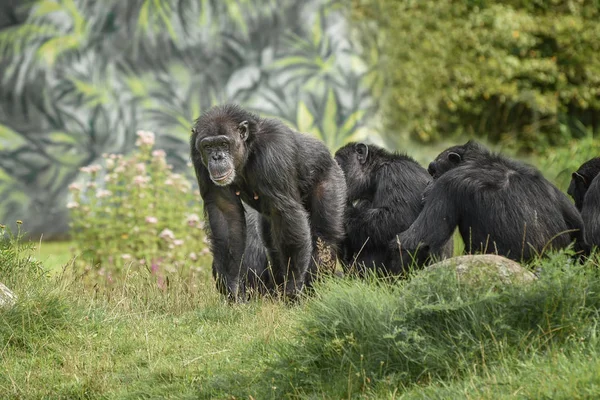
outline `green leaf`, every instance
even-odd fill
[[[327,94],[327,98],[322,118],[323,135],[329,148],[333,148],[335,144],[338,128],[336,120],[337,120],[337,115],[338,107],[336,98],[333,89],[329,89]]]
[[[44,1],[36,1],[34,9],[30,17],[38,18],[36,17],[42,17],[58,11],[63,11],[64,9],[62,5],[55,1],[48,0]]]
[[[340,129],[340,135],[344,137],[350,135],[355,128],[358,122],[362,120],[365,114],[365,110],[357,110],[348,117],[345,122]]]
[[[7,126],[0,124],[0,151],[10,151],[18,148],[26,143],[26,139],[19,133],[13,130]]]
[[[56,132],[51,132],[48,136],[48,137],[52,143],[64,145],[65,144],[72,145],[76,145],[78,142],[76,138],[67,132],[58,131]]]
[[[296,120],[298,129],[300,132],[304,132],[308,133],[311,132],[314,125],[314,118],[308,108],[303,101],[299,101],[297,109],[297,116]]]

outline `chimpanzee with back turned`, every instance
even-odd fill
[[[585,241],[590,246],[600,247],[600,156],[585,162],[577,171],[572,174],[572,178],[568,190],[568,194],[574,199],[576,207],[580,211],[583,220]]]
[[[432,179],[427,171],[409,156],[389,152],[377,146],[360,143],[350,143],[339,149],[334,156],[344,172],[348,189],[348,200],[345,219],[346,237],[341,247],[342,260],[346,270],[356,270],[362,275],[366,269],[373,269],[384,274],[398,274],[403,271],[392,268],[392,262],[395,252],[390,250],[389,243],[397,233],[407,229],[417,217],[422,208],[422,193]],[[447,251],[443,256],[451,256],[453,240],[449,238]]]
[[[284,290],[285,296],[294,297],[313,279],[322,260],[334,260],[337,247],[343,236],[343,217],[346,193],[346,186],[342,172],[323,143],[315,138],[294,131],[275,119],[264,119],[235,105],[224,105],[211,108],[196,121],[192,129],[191,154],[209,224],[214,261],[213,268],[230,296],[236,298],[239,287],[238,272],[245,246],[246,228],[242,201],[260,213],[262,239],[267,247],[275,285]]]
[[[450,148],[439,155],[428,167],[435,180],[425,199],[424,209],[409,229],[401,233],[394,246],[401,254],[399,262],[404,263],[410,260],[409,254],[420,260],[430,254],[437,254],[458,225],[467,252],[495,253],[519,261],[527,261],[549,249],[563,249],[575,240],[575,249],[584,249],[582,220],[577,210],[566,195],[544,178],[540,172],[532,167],[491,152],[480,144],[470,141],[463,145]]]

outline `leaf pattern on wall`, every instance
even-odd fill
[[[165,149],[176,168],[187,168],[189,131],[192,121],[212,105],[225,102],[236,102],[262,115],[279,118],[298,129],[321,139],[333,150],[350,140],[378,139],[366,123],[375,111],[371,99],[367,68],[349,38],[344,9],[340,2],[321,0],[186,0],[166,1],[144,0],[91,2],[84,0],[28,0],[4,8],[6,15],[0,18],[0,84],[0,221],[26,220],[30,232],[63,233],[67,228],[66,198],[68,185],[78,176],[80,167],[90,164],[104,153],[128,153],[132,148],[137,129],[151,130],[157,134],[159,147]]]

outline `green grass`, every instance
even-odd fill
[[[32,250],[32,256],[39,260],[47,269],[54,272],[59,271],[73,259],[72,242],[58,241],[47,242],[42,241],[32,243],[35,246]]]
[[[543,261],[540,280],[532,284],[505,287],[483,279],[477,287],[458,281],[455,274],[442,270],[416,272],[412,279],[391,285],[376,280],[332,279],[318,286],[312,297],[291,305],[265,299],[242,304],[227,304],[215,291],[209,274],[192,284],[173,279],[166,293],[138,275],[106,292],[89,289],[67,274],[40,274],[26,262],[27,248],[15,253],[1,252],[2,262],[12,261],[14,269],[0,268],[0,280],[9,284],[20,298],[15,307],[0,310],[0,398],[136,399],[141,398],[263,399],[300,398],[338,399],[343,398],[445,398],[596,398],[600,397],[600,354],[598,320],[600,305],[600,278],[595,261],[576,266],[562,253]],[[69,244],[55,247],[62,252]]]

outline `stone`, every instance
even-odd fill
[[[17,298],[14,294],[10,289],[0,282],[0,307],[9,306],[11,306],[15,304]]]
[[[429,266],[425,269],[448,268],[455,269],[458,281],[474,284],[493,281],[493,283],[510,284],[520,284],[532,282],[537,279],[535,275],[517,262],[501,256],[495,255],[465,255],[447,259]]]

